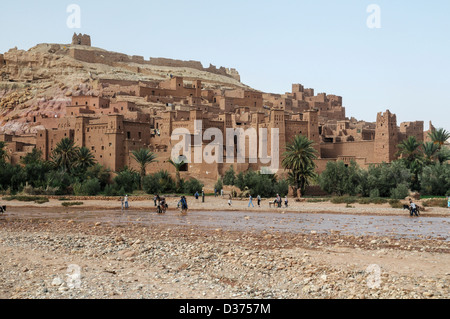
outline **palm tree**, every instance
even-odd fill
[[[425,161],[427,165],[429,165],[433,163],[436,158],[439,149],[438,145],[433,143],[434,142],[425,142],[427,143],[423,143],[422,147],[424,156],[425,156]]]
[[[63,169],[69,173],[76,160],[78,152],[78,147],[75,146],[74,142],[68,138],[63,138],[57,145],[55,149],[52,154],[52,161],[55,167]]]
[[[294,171],[289,172],[288,177],[288,181],[290,185],[295,185],[296,189],[300,189],[301,194],[304,194],[306,187],[310,185],[310,181],[317,179],[318,176],[315,170],[315,166],[308,166],[301,169],[297,172],[292,172]]]
[[[177,185],[176,186],[178,190],[180,190],[181,184],[181,179],[180,172],[181,168],[187,163],[183,160],[180,161],[176,160],[175,162],[171,159],[170,158],[168,162],[175,167],[176,171],[176,181]]]
[[[411,164],[415,161],[419,159],[421,155],[420,152],[420,148],[421,144],[419,143],[415,137],[411,136],[407,139],[402,141],[398,146],[399,151],[398,151],[397,155],[401,156],[405,161],[408,168],[410,168]]]
[[[96,162],[94,156],[89,149],[85,147],[80,147],[77,151],[75,162],[76,167],[80,168],[84,171],[90,167],[94,166]]]
[[[316,165],[314,161],[317,157],[317,153],[313,146],[313,141],[302,135],[295,136],[293,141],[286,146],[286,152],[283,154],[284,158],[281,165],[287,170],[290,170],[290,175],[291,185],[294,185],[296,189],[301,191],[302,194],[304,194],[305,189],[309,182],[315,175],[315,171]]]
[[[151,163],[156,162],[156,155],[148,149],[141,148],[141,149],[133,151],[132,154],[133,159],[140,165],[141,185],[140,184],[142,190],[143,180],[146,174],[146,169],[147,165]]]
[[[430,137],[433,143],[439,146],[439,149],[441,149],[445,142],[449,139],[450,139],[450,132],[449,132],[442,128],[436,130],[432,130],[429,134],[429,138]]]

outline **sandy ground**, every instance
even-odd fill
[[[261,203],[261,207],[258,207],[256,199],[252,200],[255,207],[249,207],[249,202],[246,198],[241,200],[237,198],[232,200],[232,206],[228,206],[228,197],[224,195],[224,198],[207,196],[203,204],[201,196],[197,201],[194,197],[187,197],[189,210],[214,211],[263,211],[290,212],[317,213],[342,213],[360,215],[408,215],[408,211],[401,209],[393,208],[388,204],[352,204],[348,208],[346,204],[333,204],[328,201],[312,203],[304,202],[300,202],[290,199],[288,207],[278,208],[269,205],[270,199],[263,199]],[[86,209],[121,209],[121,203],[119,199],[115,200],[98,200],[74,198],[69,200],[83,202],[83,206],[76,206]],[[62,207],[62,201],[52,199],[49,203],[38,204],[14,201],[8,202],[2,204],[11,207],[32,207],[49,208]],[[131,196],[129,204],[130,209],[154,211],[155,209],[153,199],[143,201],[141,200],[135,201]],[[430,217],[435,216],[450,216],[450,209],[446,208],[432,207],[426,207],[425,211],[422,211],[421,215]],[[167,197],[167,201],[169,205],[169,210],[175,210],[179,199],[174,197]],[[421,205],[421,201],[417,201],[416,204]]]
[[[164,224],[142,226],[132,222],[118,226],[102,223],[47,220],[13,220],[2,216],[0,220],[0,298],[43,299],[75,298],[80,299],[104,298],[189,299],[348,299],[410,298],[424,299],[433,298],[446,299],[450,298],[450,241],[434,240],[342,235],[338,233],[326,234],[296,234],[267,231],[232,231],[188,225],[180,226]],[[381,205],[356,205],[352,208],[328,203],[293,203],[287,211],[330,212],[352,214],[405,214],[408,212]],[[200,210],[229,209],[247,211],[248,202],[234,200],[231,208],[227,207],[226,200],[207,197],[206,203],[189,198],[190,208]],[[94,207],[117,209],[118,202],[98,201],[85,201],[83,208]],[[153,209],[153,202],[130,202],[132,209]],[[53,200],[38,207],[61,207],[61,202]],[[446,209],[433,209],[429,212],[441,216],[449,213]],[[28,209],[21,203],[12,201],[8,205]],[[267,200],[261,209],[269,210]],[[169,203],[172,207],[176,199],[169,199]]]

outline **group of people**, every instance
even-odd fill
[[[125,195],[125,197],[121,198],[121,206],[122,210],[127,209],[129,208],[129,204],[128,195]]]
[[[280,195],[278,193],[277,196],[275,200],[274,199],[274,204],[278,206],[277,207],[281,208],[282,206],[282,199]],[[255,207],[253,203],[253,198],[251,194],[249,194],[249,202],[248,207]],[[261,202],[262,200],[260,195],[258,195],[257,198],[257,203],[258,207],[261,207]],[[284,201],[286,209],[288,206],[288,198],[286,195]]]
[[[214,196],[217,197],[219,196],[219,192],[220,194],[220,195],[223,199],[224,195],[224,190],[222,189],[221,188],[220,193],[217,189],[216,187],[214,190]]]
[[[282,206],[282,199],[280,195],[278,193],[273,203],[277,206],[275,207],[281,208]],[[288,198],[286,195],[284,200],[285,208],[289,207],[288,206]]]
[[[154,199],[154,203],[155,207],[158,207],[158,213],[163,213],[168,209],[168,205],[164,196],[162,199],[159,195],[155,195]],[[186,212],[188,208],[186,196],[181,196],[181,198],[178,204],[177,208],[182,208],[180,209],[184,212]]]

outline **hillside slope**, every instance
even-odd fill
[[[54,44],[40,44],[26,51],[15,48],[5,53],[0,55],[0,132],[21,134],[33,132],[36,128],[26,122],[29,118],[40,114],[52,117],[65,115],[65,107],[70,104],[72,95],[95,95],[102,94],[104,87],[101,80],[111,80],[141,82],[159,82],[165,80],[171,76],[180,76],[185,78],[186,82],[195,79],[202,80],[204,88],[227,89],[242,88],[251,89],[239,81],[239,74],[233,69],[217,68],[213,66],[204,69],[200,62],[150,58],[149,62],[140,57],[130,56],[87,46]],[[143,99],[136,98],[132,101],[143,107],[152,105]]]

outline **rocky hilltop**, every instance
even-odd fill
[[[124,83],[156,83],[166,80],[172,76],[181,76],[188,82],[195,79],[201,79],[205,88],[223,89],[250,88],[240,82],[240,75],[235,69],[219,68],[212,65],[205,69],[200,62],[175,60],[160,58],[151,58],[147,60],[141,57],[112,52],[90,46],[90,38],[88,43],[78,42],[75,34],[71,44],[40,44],[28,50],[11,49],[5,53],[0,55],[0,131],[8,133],[28,133],[35,129],[28,125],[26,119],[38,115],[44,115],[50,117],[61,116],[65,115],[65,107],[70,104],[71,96],[84,95],[97,95],[107,93],[108,87],[111,83],[119,84]],[[132,101],[143,108],[153,106],[143,99],[136,98]]]

